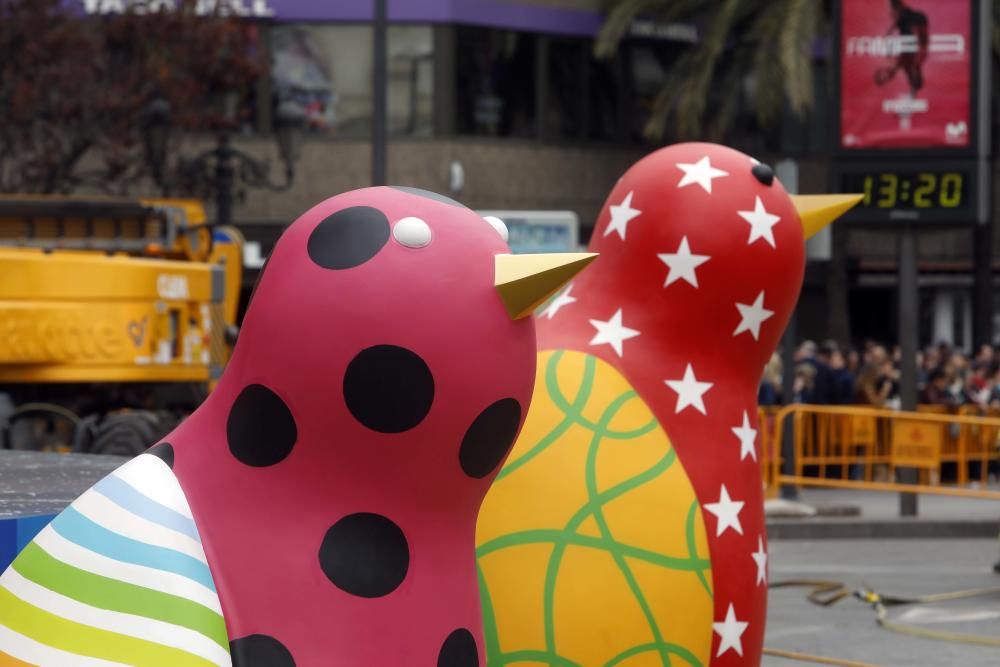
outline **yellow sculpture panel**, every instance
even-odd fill
[[[483,604],[488,665],[591,667],[704,666],[709,662],[713,606],[710,563],[702,514],[691,485],[665,433],[643,401],[615,368],[594,356],[572,351],[540,352],[533,402],[519,438],[484,502],[477,525],[477,555]]]

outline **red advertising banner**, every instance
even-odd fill
[[[972,0],[842,0],[840,34],[840,142],[844,149],[875,149],[945,147],[968,147],[971,141],[972,75],[973,52],[972,33]]]

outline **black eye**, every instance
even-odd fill
[[[762,163],[757,163],[752,168],[752,173],[757,180],[763,184],[768,186],[772,185],[774,178],[774,174],[771,167]]]

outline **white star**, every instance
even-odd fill
[[[758,431],[752,428],[749,421],[747,412],[744,410],[742,426],[732,427],[731,430],[740,440],[741,448],[740,456],[742,461],[749,455],[752,459],[756,460],[755,442]]]
[[[695,183],[701,186],[707,193],[712,193],[712,179],[729,175],[726,171],[712,167],[708,156],[704,156],[697,163],[678,163],[676,166],[684,171],[684,175],[678,184],[677,188],[682,188]]]
[[[767,578],[767,562],[768,556],[763,545],[762,537],[758,537],[758,547],[757,551],[752,553],[751,555],[757,567],[756,585],[766,584]]]
[[[622,240],[625,240],[627,224],[634,218],[641,214],[640,210],[631,207],[633,191],[630,191],[618,205],[612,205],[609,207],[611,220],[604,232],[604,236],[610,235],[613,231],[618,233]]]
[[[623,341],[640,335],[639,331],[623,326],[622,319],[622,309],[618,309],[616,313],[606,322],[598,320],[590,320],[591,325],[597,329],[597,332],[590,342],[590,345],[610,344],[620,358],[623,354]]]
[[[755,340],[759,339],[760,328],[762,323],[773,316],[774,312],[763,307],[764,295],[764,291],[760,291],[753,304],[748,305],[739,303],[735,304],[741,316],[741,321],[734,331],[732,335],[736,336],[744,332],[750,332]]]
[[[719,501],[715,503],[708,503],[703,506],[718,519],[716,537],[720,537],[728,528],[731,528],[741,535],[744,533],[738,516],[742,509],[745,503],[742,501],[733,501],[730,497],[724,483],[721,488]]]
[[[692,254],[690,250],[687,237],[683,236],[676,253],[662,253],[657,255],[662,262],[669,267],[669,272],[663,287],[666,287],[678,280],[683,280],[697,288],[698,284],[695,268],[710,260],[709,256]]]
[[[562,307],[576,302],[576,298],[571,296],[570,293],[573,286],[571,283],[567,288],[553,299],[543,312],[542,315],[547,317],[548,319],[552,319]]]
[[[737,620],[735,613],[734,606],[730,603],[724,622],[713,622],[713,629],[720,637],[719,647],[717,652],[716,657],[720,657],[730,649],[734,650],[742,657],[743,654],[741,637],[750,623]]]
[[[780,221],[780,217],[767,212],[759,196],[755,197],[755,207],[753,211],[738,211],[739,215],[751,225],[750,235],[748,241],[748,246],[759,239],[764,239],[772,248],[776,247],[772,227]]]
[[[703,415],[707,414],[703,400],[703,395],[712,387],[714,383],[697,381],[691,364],[688,363],[682,380],[665,380],[665,384],[679,395],[676,406],[675,413],[679,413],[688,406],[692,406]]]

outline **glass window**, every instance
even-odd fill
[[[369,136],[371,129],[371,115],[372,29],[370,25],[279,24],[272,28],[271,38],[274,109],[281,101],[294,100],[305,109],[308,129],[338,136],[353,137]]]
[[[630,139],[634,141],[647,142],[643,132],[655,108],[656,99],[667,83],[670,69],[688,46],[685,42],[662,40],[635,40],[629,43],[627,53],[628,75],[628,85],[631,102],[629,109],[629,119]],[[670,143],[674,139],[670,136],[671,128],[668,124],[666,134],[660,143]]]
[[[654,108],[656,99],[666,83],[668,68],[660,50],[656,49],[654,44],[632,44],[629,53],[629,73],[633,103],[630,121],[631,134],[634,139],[641,139],[646,125]]]
[[[306,109],[308,129],[330,135],[355,138],[370,136],[372,112],[373,28],[369,25],[279,24],[272,29],[272,65],[274,108],[287,98],[298,102]],[[389,131],[395,134],[426,136],[431,134],[433,122],[433,29],[425,25],[389,25],[387,61]]]
[[[548,43],[548,74],[543,122],[544,126],[544,137],[549,138],[580,138],[584,136],[588,109],[585,102],[591,42],[578,39],[551,38]]]
[[[805,117],[796,116],[784,99],[777,119],[764,128],[759,124],[754,107],[756,95],[761,94],[752,73],[744,81],[732,124],[726,137],[726,142],[734,147],[749,153],[773,153],[789,155],[800,155],[827,151],[829,137],[828,130],[831,120],[831,109],[828,86],[829,66],[825,61],[815,59],[813,63],[814,91],[813,106]],[[783,97],[785,91],[778,91]]]
[[[460,26],[456,28],[456,130],[461,134],[509,137],[537,137],[535,106],[536,36],[532,34],[485,28]]]
[[[627,138],[622,117],[624,108],[622,102],[626,98],[623,60],[619,55],[610,60],[595,60],[591,54],[589,59],[587,99],[586,137],[590,139],[602,141],[613,141]],[[588,43],[588,51],[592,49],[592,45]]]
[[[415,26],[390,26],[388,32],[388,98],[389,130],[391,134],[413,136],[431,136],[433,129],[434,68],[434,39],[432,26]]]

